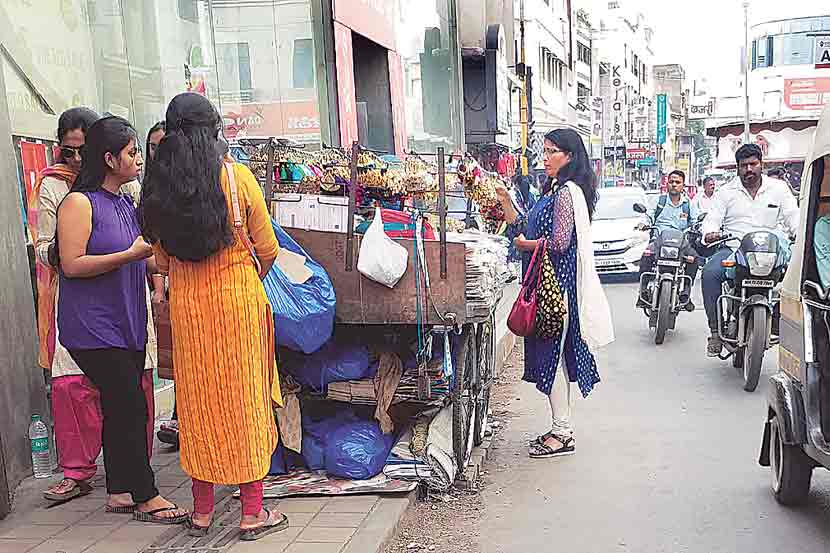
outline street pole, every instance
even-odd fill
[[[605,98],[600,96],[601,114],[601,175],[602,181],[601,186],[604,186],[606,175],[606,161],[604,148],[606,143],[606,127]]]
[[[743,61],[744,69],[744,93],[745,99],[744,130],[744,144],[750,144],[750,114],[749,91],[749,82],[748,84],[749,74],[750,58],[751,54],[749,46],[748,19],[749,0],[743,1],[744,16],[745,38],[745,56]]]
[[[520,97],[521,148],[521,172],[522,176],[528,176],[528,161],[527,157],[528,137],[528,109],[527,86],[527,73],[525,43],[525,25],[524,0],[520,0],[520,62],[522,69],[521,79],[522,81],[522,87]]]

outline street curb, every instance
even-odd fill
[[[417,489],[404,495],[395,497],[381,497],[367,517],[365,521],[350,540],[341,553],[381,553],[396,535],[400,522],[410,506],[414,504],[418,491]]]

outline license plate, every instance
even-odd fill
[[[595,258],[595,266],[600,267],[612,266],[619,265],[623,264],[622,260],[618,259],[603,259]]]
[[[680,261],[663,260],[659,260],[658,259],[657,264],[661,266],[680,267],[681,264]]]
[[[751,279],[743,279],[743,287],[768,288],[773,288],[775,284],[773,280]]]

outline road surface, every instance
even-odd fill
[[[527,383],[517,384],[511,409],[515,415],[501,432],[489,467],[489,482],[484,491],[484,513],[479,525],[482,553],[564,552],[569,553],[827,553],[830,549],[830,473],[817,468],[808,505],[798,509],[780,507],[771,496],[769,470],[756,464],[766,409],[767,378],[775,369],[775,352],[768,352],[759,389],[752,394],[742,391],[741,380],[729,362],[705,358],[706,325],[698,288],[698,312],[680,314],[677,331],[669,333],[663,346],[655,346],[644,316],[633,309],[635,283],[605,284],[614,317],[617,340],[600,355],[602,381],[587,400],[577,399],[574,417],[577,445],[575,456],[535,461],[527,457],[526,441],[550,427],[546,399]]]

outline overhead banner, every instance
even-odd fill
[[[657,97],[657,138],[656,143],[660,145],[665,144],[667,132],[667,94],[659,94]]]
[[[751,136],[751,142],[760,146],[766,163],[801,161],[805,158],[812,143],[815,132],[815,127],[802,130],[795,130],[788,128],[778,131],[764,130]],[[743,143],[743,133],[719,138],[718,143],[718,153],[716,166],[722,168],[732,167],[736,166],[735,152]]]

